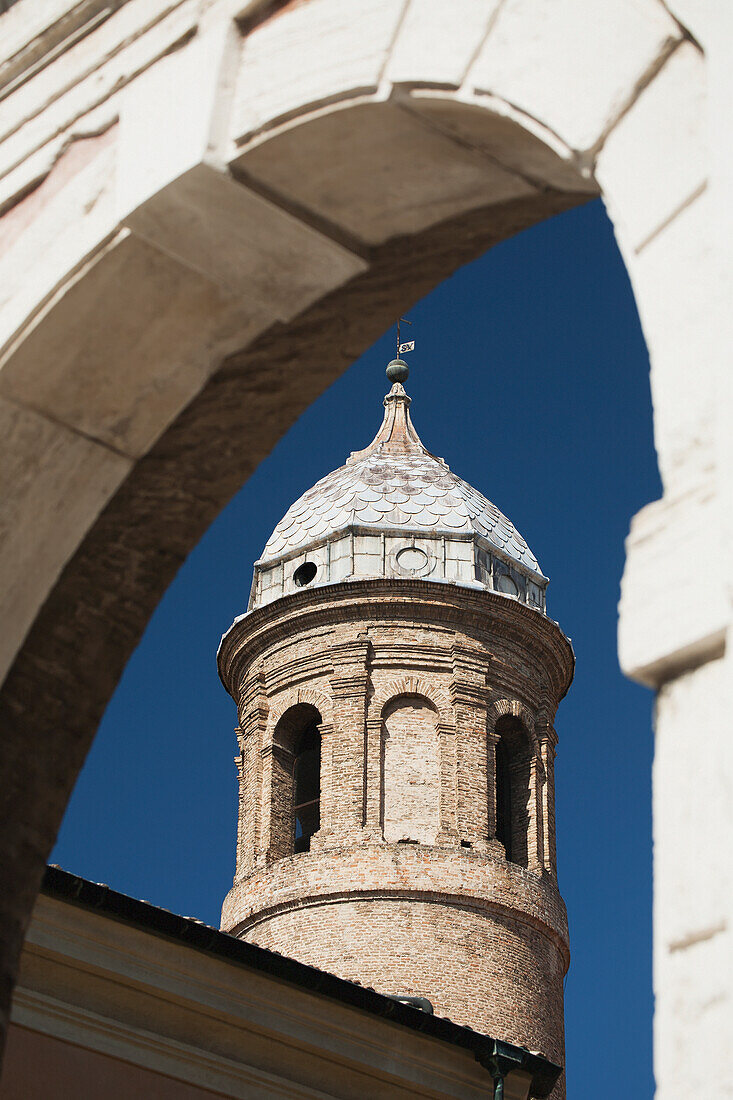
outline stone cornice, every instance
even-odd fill
[[[352,673],[347,672],[337,676],[332,677],[330,681],[331,687],[334,697],[364,697],[365,695],[368,683],[368,676],[366,671],[356,671]]]
[[[487,684],[487,673],[492,656],[481,649],[458,642],[452,646],[451,652],[453,676],[449,688],[450,695],[453,703],[471,706],[486,707],[489,697],[489,690]]]
[[[218,657],[219,675],[230,694],[235,693],[244,669],[270,646],[287,642],[297,633],[347,622],[357,625],[364,622],[389,623],[415,620],[470,634],[480,643],[490,648],[498,643],[533,659],[548,679],[551,693],[557,702],[565,695],[572,680],[575,657],[569,641],[556,623],[534,609],[495,593],[435,582],[394,578],[346,582],[292,594],[238,618],[222,640]]]
[[[458,681],[454,681],[449,685],[449,689],[451,700],[454,704],[465,704],[473,706],[477,706],[487,707],[490,696],[490,691],[485,685],[473,684]]]
[[[339,642],[331,646],[330,652],[332,654],[334,665],[345,663],[362,665],[365,663],[369,648],[369,639],[364,635],[355,638]]]
[[[268,758],[273,757],[283,764],[291,767],[294,756],[294,752],[284,746],[271,742],[262,746],[260,750],[260,754],[263,760]]]
[[[332,664],[329,655],[316,651],[303,657],[278,663],[276,667],[269,669],[266,680],[268,692],[272,693],[284,686],[294,687],[317,676],[329,676],[332,672]]]

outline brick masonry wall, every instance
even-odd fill
[[[317,905],[290,911],[261,921],[244,938],[265,947],[280,951],[285,943],[290,954],[305,962],[386,993],[398,993],[428,997],[439,1014],[483,1032],[525,1046],[563,1063],[563,961],[557,946],[541,932],[510,915],[453,904],[437,904],[417,898],[347,899],[337,905]]]
[[[222,929],[238,935],[254,925],[263,915],[277,913],[319,900],[335,902],[350,894],[393,895],[408,891],[434,901],[456,899],[461,903],[520,913],[527,923],[542,930],[557,943],[567,962],[569,958],[565,909],[554,880],[517,866],[494,853],[478,853],[459,847],[416,845],[392,845],[381,842],[365,842],[360,844],[301,853],[274,862],[235,884],[225,900],[222,915]]]
[[[553,790],[554,714],[572,676],[572,651],[556,625],[534,610],[495,594],[420,581],[368,581],[329,586],[282,599],[241,619],[223,641],[220,658],[222,678],[239,705],[242,797],[235,883],[223,906],[223,929],[381,991],[427,995],[443,1015],[563,1061],[562,979],[569,961],[565,912],[555,884]],[[308,852],[290,856],[281,842],[290,810],[276,731],[304,711],[303,704],[318,711],[321,733],[321,827]],[[525,785],[517,784],[515,818],[524,838],[521,865],[507,861],[496,837],[494,746],[507,721],[523,731]],[[562,1082],[555,1090],[554,1100],[565,1094]]]

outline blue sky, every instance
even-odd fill
[[[503,243],[441,285],[409,314],[417,350],[409,357],[413,420],[426,446],[499,506],[524,535],[550,579],[547,609],[573,640],[577,661],[576,679],[558,714],[557,802],[559,882],[570,916],[572,962],[566,985],[568,1097],[616,1100],[619,1056],[638,1097],[651,1096],[651,823],[652,695],[622,678],[616,658],[616,621],[624,542],[632,513],[661,494],[653,448],[648,359],[629,283],[603,207],[598,201],[550,220]],[[236,818],[234,707],[217,678],[215,655],[220,636],[246,605],[253,565],[272,529],[295,498],[371,439],[381,419],[386,363],[394,353],[394,329],[372,347],[305,413],[216,521],[186,562],[156,612],[113,697],[71,801],[52,860],[68,870],[217,926],[220,906],[233,876]]]

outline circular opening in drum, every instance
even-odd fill
[[[299,587],[303,587],[309,585],[313,580],[317,573],[317,567],[314,562],[306,561],[297,568],[293,575],[294,583]]]

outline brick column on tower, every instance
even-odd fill
[[[333,747],[334,743],[333,735],[334,729],[332,722],[323,722],[318,727],[321,738],[321,778],[320,801],[320,830],[313,836],[311,844],[313,849],[326,846],[329,838],[333,835],[334,819]]]
[[[334,671],[330,679],[333,710],[332,750],[330,755],[329,826],[323,843],[333,840],[340,843],[352,838],[361,838],[365,820],[365,749],[367,690],[369,676],[367,667],[369,640],[364,634],[355,638],[332,645],[330,652]]]
[[[263,805],[262,819],[263,827],[263,846],[266,863],[272,862],[292,853],[292,823],[290,819],[292,800],[293,766],[294,760],[292,751],[271,741],[262,747]]]
[[[243,746],[244,738],[241,728],[237,727],[234,732],[240,747],[240,753],[234,757],[234,761],[237,772],[238,798],[238,812],[236,850],[236,861],[238,873],[245,857],[244,852],[253,852],[254,847],[251,842],[251,836],[247,836],[247,818],[252,816],[247,810],[246,785],[249,771]]]
[[[381,715],[367,718],[366,723],[365,788],[364,840],[380,841],[383,837],[382,825],[383,807],[382,769],[383,765],[382,752],[383,721]]]
[[[500,737],[493,731],[487,732],[487,829],[491,843],[494,847],[499,843],[496,839],[497,817],[496,782],[496,747]]]
[[[546,872],[556,875],[556,841],[554,764],[558,739],[552,723],[548,723],[540,733],[540,744],[543,763],[545,771],[545,781],[543,789],[544,805],[543,817],[546,823],[546,831],[544,839],[544,863]]]
[[[528,868],[537,873],[541,873],[543,866],[543,847],[542,843],[543,827],[542,782],[543,764],[534,750],[530,765],[530,793],[527,848],[528,852]]]
[[[458,825],[457,741],[455,723],[439,722],[437,727],[439,740],[440,760],[440,829],[435,843],[442,846],[458,846],[460,842]]]
[[[240,798],[237,853],[237,876],[241,877],[251,872],[264,858],[263,831],[261,817],[263,805],[262,793],[263,771],[261,754],[269,711],[264,676],[261,669],[252,676],[240,698],[239,704],[240,724],[236,732],[241,752],[237,761]]]
[[[457,787],[458,793],[457,818],[459,835],[462,844],[484,852],[489,846],[488,776],[487,761],[487,713],[488,699],[486,654],[465,645],[455,644],[452,651],[453,669],[450,692],[456,718],[457,750]]]

